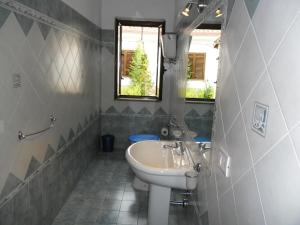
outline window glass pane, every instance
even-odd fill
[[[218,70],[219,49],[217,44],[219,40],[221,34],[220,30],[199,29],[195,29],[192,33],[192,39],[189,51],[188,57],[187,80],[186,94],[186,98],[211,99],[215,98],[216,83]]]
[[[157,96],[156,88],[157,86],[158,66],[157,62],[158,62],[159,49],[158,36],[159,28],[155,27],[129,26],[126,26],[122,25],[121,56],[121,64],[120,68],[121,78],[120,84],[121,91],[121,95],[144,96]]]

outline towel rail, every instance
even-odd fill
[[[54,122],[56,121],[56,117],[55,117],[52,115],[50,115],[50,123],[49,127],[46,128],[42,130],[28,134],[25,134],[21,131],[18,132],[18,139],[21,141],[27,138],[28,137],[36,135],[44,132],[49,130],[54,127]]]

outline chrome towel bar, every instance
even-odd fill
[[[27,134],[25,134],[21,131],[18,132],[18,139],[21,141],[27,138],[28,137],[36,135],[44,132],[48,130],[49,130],[54,127],[54,122],[56,121],[56,117],[55,117],[52,115],[50,115],[50,123],[49,127],[48,127],[44,129],[33,133]]]

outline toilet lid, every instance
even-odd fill
[[[130,135],[128,138],[129,141],[133,143],[140,142],[138,141],[153,140],[160,140],[160,137],[158,135],[148,134],[132,134],[134,135]]]

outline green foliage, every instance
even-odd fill
[[[215,97],[215,92],[214,87],[207,82],[205,82],[205,88],[200,89],[194,88],[187,88],[186,91],[186,98],[195,98],[210,99],[214,99]]]
[[[188,62],[187,71],[187,79],[192,79],[192,66],[190,62]]]
[[[131,85],[127,88],[122,87],[122,94],[130,95],[143,96],[147,96],[151,95],[151,90],[153,89],[153,85],[151,79],[151,75],[148,69],[149,63],[148,58],[146,54],[142,45],[143,44],[139,44],[133,55],[132,60],[129,67],[129,76],[131,79]]]

